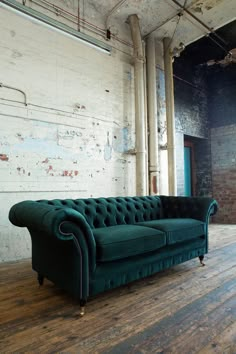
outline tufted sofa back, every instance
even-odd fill
[[[99,198],[77,199],[67,199],[63,200],[59,199],[49,200],[39,200],[38,203],[43,203],[57,207],[62,207],[71,208],[82,214],[92,229],[123,224],[134,224],[138,222],[146,221],[161,218],[161,199],[157,196],[146,196],[144,197],[119,197]]]

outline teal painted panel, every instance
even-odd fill
[[[191,178],[191,148],[189,147],[184,147],[184,190],[185,196],[191,196],[192,194],[191,187],[192,183]]]

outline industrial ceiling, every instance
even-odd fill
[[[191,61],[192,65],[201,65],[208,64],[214,60],[220,65],[224,66],[224,65],[228,63],[222,63],[222,59],[225,57],[226,53],[225,51],[232,52],[233,56],[232,64],[236,63],[235,53],[236,55],[236,19],[230,23],[220,28],[216,32],[225,42],[224,46],[225,50],[216,45],[213,41],[211,41],[209,37],[204,37],[193,43],[188,46],[181,54],[180,59],[185,60]]]
[[[108,32],[107,39],[114,38],[125,44],[133,45],[126,40],[130,32],[130,28],[127,21],[129,16],[135,14],[139,17],[140,28],[142,37],[145,39],[148,35],[153,34],[156,38],[161,40],[165,37],[170,37],[170,48],[173,53],[177,53],[190,44],[201,38],[207,37],[216,47],[227,54],[227,51],[231,49],[227,42],[220,33],[218,29],[225,25],[233,22],[236,18],[236,0],[0,0],[0,8],[2,3],[18,9],[24,12],[28,12],[35,17],[34,10],[39,11],[44,17],[43,22],[45,19],[45,14],[51,17],[55,27],[61,27],[60,22],[72,27],[73,32],[78,32],[72,34],[80,37],[85,36],[84,30],[88,30],[91,36],[97,35],[103,38],[103,42],[109,44],[109,41],[104,41]],[[91,39],[92,43],[97,39]]]
[[[116,0],[89,0],[89,2],[99,10],[101,14],[104,14],[106,26],[112,30],[114,23],[125,23],[129,15],[133,14],[137,14],[140,20],[140,25],[142,36],[144,37],[153,32],[157,38],[162,39],[169,36],[172,40],[172,49],[182,43],[187,45],[200,38],[210,34],[221,45],[222,41],[214,35],[214,31],[224,25],[232,21],[236,18],[236,0],[124,0],[120,1]]]

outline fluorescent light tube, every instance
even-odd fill
[[[53,29],[70,37],[76,39],[81,42],[89,46],[105,53],[110,54],[112,48],[107,44],[88,35],[84,33],[79,32],[72,28],[37,11],[30,8],[21,4],[14,0],[1,0],[0,6],[12,11],[25,17],[28,19],[33,20],[34,22],[42,24],[51,29]]]

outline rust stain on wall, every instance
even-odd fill
[[[62,172],[62,176],[67,177],[69,177],[74,178],[72,177],[78,176],[79,172],[78,170],[65,170]]]
[[[9,157],[5,154],[0,154],[0,160],[3,161],[9,161]]]
[[[51,166],[50,164],[46,170],[45,170],[47,173],[48,174],[51,176],[54,176],[53,172],[52,174],[53,168],[52,164]]]
[[[152,180],[153,191],[156,195],[157,191],[157,177],[155,176],[154,177],[153,175]]]

